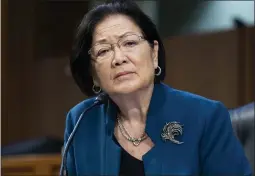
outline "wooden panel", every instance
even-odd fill
[[[254,79],[252,72],[254,72],[254,60],[252,54],[254,50],[254,45],[251,45],[254,41],[252,29],[245,29],[246,32],[241,33],[242,41],[240,38],[240,33],[236,30],[232,31],[226,31],[218,33],[207,34],[176,37],[170,38],[164,41],[166,49],[167,61],[167,72],[165,82],[176,88],[188,91],[213,99],[221,101],[229,108],[234,108],[249,103],[254,96],[254,84],[252,80]]]
[[[22,4],[20,1],[9,0],[4,8],[7,13],[7,25],[3,28],[8,28],[8,32],[4,30],[7,41],[5,43],[5,50],[6,54],[4,58],[4,73],[3,85],[4,84],[2,95],[4,93],[3,102],[2,116],[4,128],[2,134],[2,144],[10,143],[10,142],[19,140],[26,135],[24,129],[27,118],[23,116],[23,106],[24,102],[22,102],[23,94],[24,77],[23,77],[25,61],[24,60],[31,58],[32,52],[30,45],[31,41],[32,32],[31,31],[32,27],[28,20],[25,20],[31,18],[30,11],[31,13],[31,6],[28,5],[31,0],[24,1]]]
[[[3,157],[2,160],[2,170],[3,176],[20,175],[39,175],[49,175],[53,176],[54,175],[58,175],[61,163],[61,155],[26,155],[22,156],[15,156]]]
[[[237,68],[238,60],[237,36],[235,31],[229,31],[220,33],[199,35],[175,37],[165,40],[165,44],[167,57],[167,74],[165,82],[176,88],[192,92],[213,99],[222,101],[224,103],[229,107],[234,107],[238,105],[238,66]]]
[[[62,57],[59,56],[65,56],[70,53],[72,43],[76,28],[80,22],[82,18],[88,9],[88,5],[89,1],[68,1],[38,1],[36,8],[36,39],[35,37],[36,43],[36,59],[52,58],[54,57],[57,59]]]
[[[1,64],[0,62],[1,68],[1,73],[0,71],[1,77],[1,84],[0,82],[1,88],[1,104],[0,102],[1,108],[0,106],[1,112],[1,117],[6,117],[8,113],[7,112],[9,101],[8,102],[9,96],[8,98],[9,90],[9,84],[10,76],[8,73],[8,66],[7,45],[8,37],[7,39],[8,31],[8,1],[6,0],[2,0],[1,3]],[[7,134],[8,128],[7,129],[8,119],[6,118],[1,118],[1,132]],[[7,136],[5,135],[6,136],[2,136],[2,141],[7,142]]]
[[[255,28],[245,28],[240,30],[240,34],[239,38],[240,42],[240,55],[239,59],[241,64],[240,70],[242,71],[242,77],[240,77],[240,86],[242,86],[242,90],[239,95],[241,104],[245,104],[254,101],[255,95],[255,64],[254,59],[255,61],[255,54],[254,56],[255,50]]]
[[[3,127],[2,136],[2,145],[4,145],[47,135],[59,136],[63,137],[64,124],[66,112],[71,106],[68,99],[61,99],[55,100],[56,97],[52,96],[50,88],[57,89],[56,96],[63,98],[67,94],[73,101],[77,102],[76,98],[72,99],[72,94],[81,95],[80,93],[72,93],[73,89],[68,88],[68,84],[72,87],[76,88],[72,81],[70,84],[70,78],[67,80],[62,63],[68,61],[60,57],[54,57],[61,55],[68,55],[72,37],[76,22],[81,19],[77,16],[86,14],[87,9],[86,5],[87,1],[82,2],[74,1],[67,2],[65,1],[56,1],[52,2],[29,0],[24,1],[10,0],[4,0],[3,6],[4,8],[4,20],[2,33],[6,38],[2,41],[5,41],[4,54],[4,60],[3,64],[4,70],[2,95],[3,102],[2,111],[2,123]],[[46,66],[39,61],[49,60],[47,67],[51,68],[49,74],[45,74],[49,70],[42,68]],[[51,79],[50,78],[59,72],[61,85],[58,81]],[[60,59],[55,63],[53,68],[50,61],[54,59]],[[63,102],[67,102],[68,108],[61,104]],[[48,85],[42,85],[43,82]],[[45,87],[48,91],[43,90]],[[49,103],[54,102],[54,104]]]
[[[34,94],[30,96],[35,96],[37,102],[36,106],[39,107],[37,113],[37,123],[41,124],[40,129],[41,135],[51,135],[59,137],[63,137],[65,124],[65,120],[67,112],[76,104],[86,98],[80,91],[75,84],[73,79],[65,74],[65,67],[68,63],[68,58],[55,59],[48,58],[38,61],[36,65],[36,76],[38,91]]]

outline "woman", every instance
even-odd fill
[[[247,175],[251,174],[250,168],[243,151],[242,147],[234,135],[227,109],[219,102],[214,101],[189,93],[177,90],[162,83],[165,75],[165,57],[163,44],[152,21],[131,1],[114,1],[95,8],[85,16],[79,27],[74,46],[71,64],[71,71],[76,82],[82,91],[89,96],[96,95],[103,91],[109,95],[109,99],[107,103],[93,108],[84,115],[68,153],[67,166],[69,175],[201,175]],[[67,117],[65,135],[66,142],[81,113],[94,102],[96,98],[90,98],[80,103],[70,110]]]

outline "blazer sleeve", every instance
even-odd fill
[[[74,152],[73,145],[71,144],[68,151],[67,156],[67,160],[66,165],[67,163],[67,168],[68,176],[74,176],[76,175],[75,162]],[[71,111],[69,111],[67,115],[66,121],[66,125],[64,135],[64,145],[66,145],[66,143],[68,139],[68,138],[72,131],[74,126],[73,124],[73,120],[71,115]]]
[[[200,159],[202,167],[202,175],[211,176],[211,175],[216,176],[221,176],[225,175],[232,176],[244,176],[251,175],[251,169],[240,142],[236,137],[233,130],[232,125],[228,111],[222,103],[216,102],[216,107],[214,111],[211,116],[207,117],[206,118],[204,132],[201,140],[200,147],[200,155],[201,153]]]

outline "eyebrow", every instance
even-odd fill
[[[125,33],[119,36],[118,35],[118,39],[120,39],[124,37],[129,34],[135,34],[135,32],[134,32],[128,31],[130,32],[125,32]],[[97,41],[93,44],[93,46],[101,43],[106,43],[107,41],[107,39],[103,38],[105,39],[101,39]]]

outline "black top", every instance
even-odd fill
[[[120,169],[119,176],[144,176],[144,170],[143,161],[140,160],[134,157],[127,152],[123,149],[122,148],[121,156]]]
[[[114,139],[117,144],[121,147],[121,159],[119,172],[119,176],[144,176],[144,168],[143,161],[140,160],[136,158],[129,154],[126,150],[122,148],[114,136]]]

